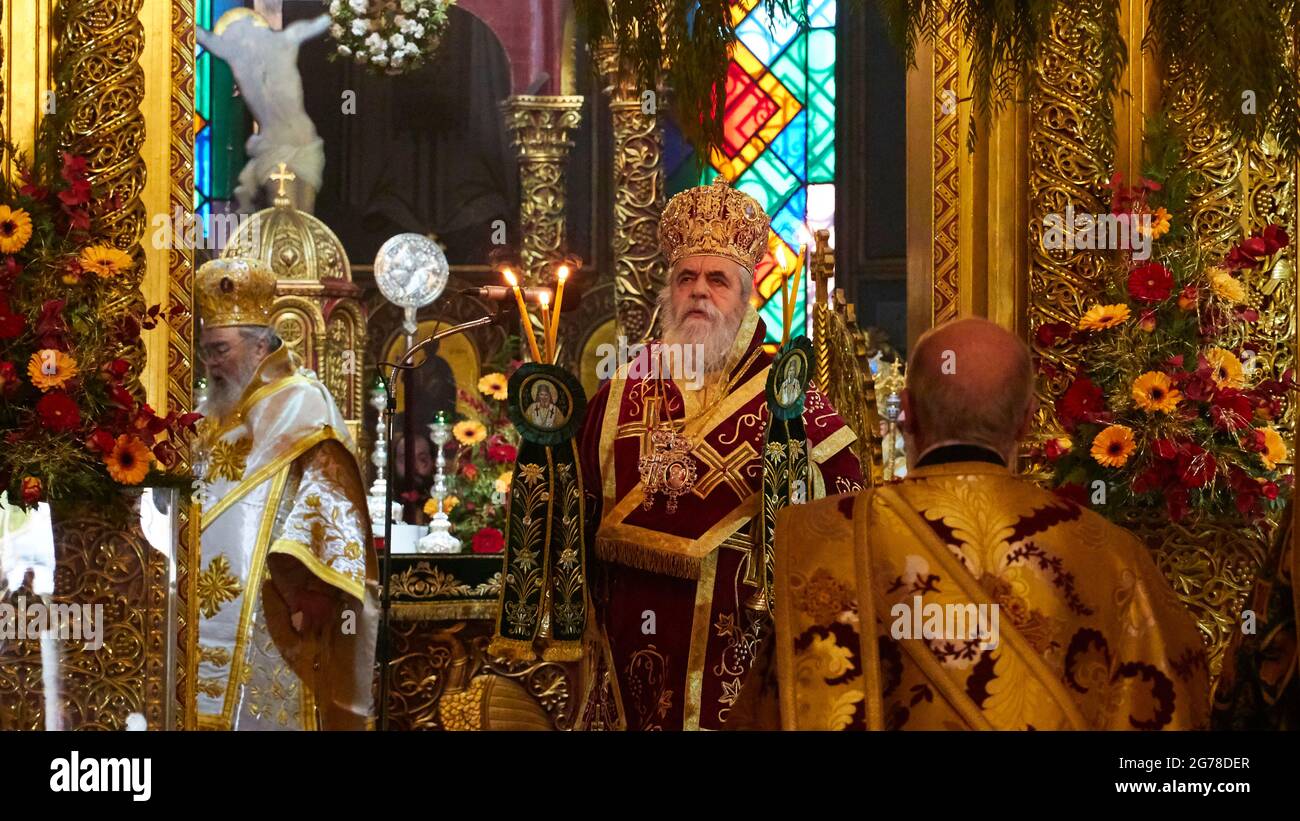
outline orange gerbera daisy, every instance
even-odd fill
[[[134,264],[130,255],[113,246],[105,245],[94,245],[86,248],[82,251],[79,260],[83,270],[93,272],[104,278],[117,277],[130,271]]]
[[[1151,220],[1149,232],[1152,239],[1158,239],[1169,231],[1170,227],[1170,214],[1164,207],[1160,207],[1155,212],[1150,215]],[[1147,234],[1147,228],[1143,222],[1138,222],[1138,232],[1142,234]]]
[[[1221,348],[1210,348],[1204,355],[1210,366],[1212,378],[1219,388],[1241,388],[1244,384],[1244,371],[1241,361],[1231,352]]]
[[[506,400],[508,393],[508,381],[503,374],[494,372],[483,376],[478,382],[478,389],[483,394],[497,400]]]
[[[1181,392],[1174,387],[1171,379],[1167,374],[1157,371],[1149,371],[1136,378],[1132,386],[1131,394],[1138,407],[1149,412],[1172,413],[1182,397]]]
[[[472,445],[482,441],[486,438],[486,430],[482,423],[475,420],[466,420],[458,423],[453,427],[453,434],[456,440],[464,445]]]
[[[1244,303],[1247,297],[1244,285],[1232,276],[1226,269],[1219,267],[1213,267],[1208,270],[1207,274],[1213,293],[1222,300],[1235,304]]]
[[[1288,449],[1285,441],[1278,431],[1271,426],[1263,429],[1265,444],[1265,451],[1260,455],[1267,469],[1273,469],[1288,457]]]
[[[108,471],[114,480],[125,485],[135,485],[143,481],[148,472],[153,455],[147,446],[136,436],[125,434],[117,437],[113,448],[105,458]]]
[[[0,205],[0,253],[11,254],[19,252],[31,238],[33,229],[29,214],[21,208],[13,209],[6,205]]]
[[[27,371],[33,385],[44,391],[63,387],[67,382],[78,374],[77,362],[71,355],[55,349],[42,349],[34,353],[29,361]]]
[[[1126,304],[1113,304],[1111,305],[1098,305],[1089,309],[1080,320],[1077,326],[1079,330],[1103,330],[1119,324],[1128,319],[1130,315],[1130,310]]]
[[[1110,425],[1099,433],[1094,438],[1090,452],[1095,461],[1105,466],[1118,468],[1124,465],[1135,448],[1133,433],[1129,427],[1122,425]]]

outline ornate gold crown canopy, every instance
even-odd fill
[[[270,326],[277,279],[273,272],[260,261],[242,258],[223,258],[204,263],[196,274],[200,317],[204,328],[236,326]]]
[[[752,272],[765,253],[767,246],[769,219],[758,202],[751,196],[732,188],[725,177],[719,175],[711,185],[692,188],[678,193],[668,203],[660,220],[659,237],[661,248],[670,266],[691,255],[715,255],[732,259]]]

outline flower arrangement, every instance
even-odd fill
[[[456,0],[331,0],[328,13],[333,21],[329,31],[337,44],[333,57],[348,58],[379,73],[393,75],[413,70],[424,64],[435,48],[448,23],[448,11]]]
[[[145,401],[133,360],[138,360],[142,330],[155,327],[162,317],[161,305],[145,308],[139,297],[135,258],[112,245],[95,242],[97,204],[115,208],[112,197],[105,203],[89,183],[85,158],[53,150],[52,129],[43,130],[31,163],[7,143],[2,148],[13,158],[16,179],[0,179],[0,431],[5,445],[0,451],[0,490],[7,490],[10,502],[27,508],[42,501],[78,500],[107,503],[121,487],[149,483],[189,485],[189,479],[166,476],[163,471],[178,465],[184,435],[192,431],[199,414],[158,416]]]
[[[1056,414],[1066,434],[1042,442],[1042,455],[1054,463],[1057,492],[1084,505],[1102,501],[1095,492],[1101,488],[1106,502],[1095,506],[1110,516],[1138,508],[1163,509],[1175,523],[1193,511],[1254,521],[1281,507],[1280,488],[1293,480],[1278,469],[1288,457],[1287,445],[1274,423],[1283,415],[1283,398],[1297,387],[1291,370],[1278,374],[1253,351],[1267,330],[1258,328],[1259,313],[1250,303],[1248,283],[1268,275],[1291,240],[1279,226],[1267,225],[1236,245],[1222,260],[1203,250],[1177,214],[1187,180],[1177,170],[1162,174],[1158,169],[1129,187],[1117,176],[1111,180],[1112,213],[1150,217],[1151,259],[1137,260],[1123,253],[1099,301],[1087,309],[1077,324],[1054,323],[1038,326],[1035,335],[1041,349],[1071,344],[1082,352],[1082,363],[1055,404]],[[1039,366],[1057,377],[1052,364]]]
[[[473,415],[454,423],[453,436],[458,446],[449,471],[448,486],[452,494],[444,498],[443,509],[451,521],[453,534],[476,553],[497,553],[504,549],[504,533],[512,474],[518,447],[518,433],[509,421],[506,404],[508,379],[521,362],[498,363],[502,371],[489,373],[479,380],[476,394],[459,388],[458,399],[473,410]],[[424,509],[427,516],[436,513],[436,500],[430,497]],[[508,343],[503,350],[514,350]]]

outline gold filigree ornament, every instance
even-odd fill
[[[210,482],[222,478],[237,482],[241,481],[245,471],[247,459],[251,452],[253,441],[248,438],[241,438],[233,441],[218,440],[212,446],[204,479]]]
[[[206,568],[199,575],[197,581],[197,592],[200,611],[204,618],[212,618],[217,614],[223,604],[238,598],[241,592],[239,579],[231,573],[228,559],[223,555],[218,555],[211,560]]]

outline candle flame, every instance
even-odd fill
[[[784,245],[779,245],[776,250],[776,257],[778,265],[782,268],[785,268],[787,264],[787,256]]]
[[[549,291],[542,291],[538,297],[541,305],[544,307],[548,306],[550,302],[550,296],[551,296]]]
[[[518,281],[516,276],[510,268],[505,268],[501,270],[503,276],[510,287],[517,287]]]
[[[557,270],[556,274],[559,282],[563,282],[566,280],[570,273],[569,267],[567,265],[561,264]]]

